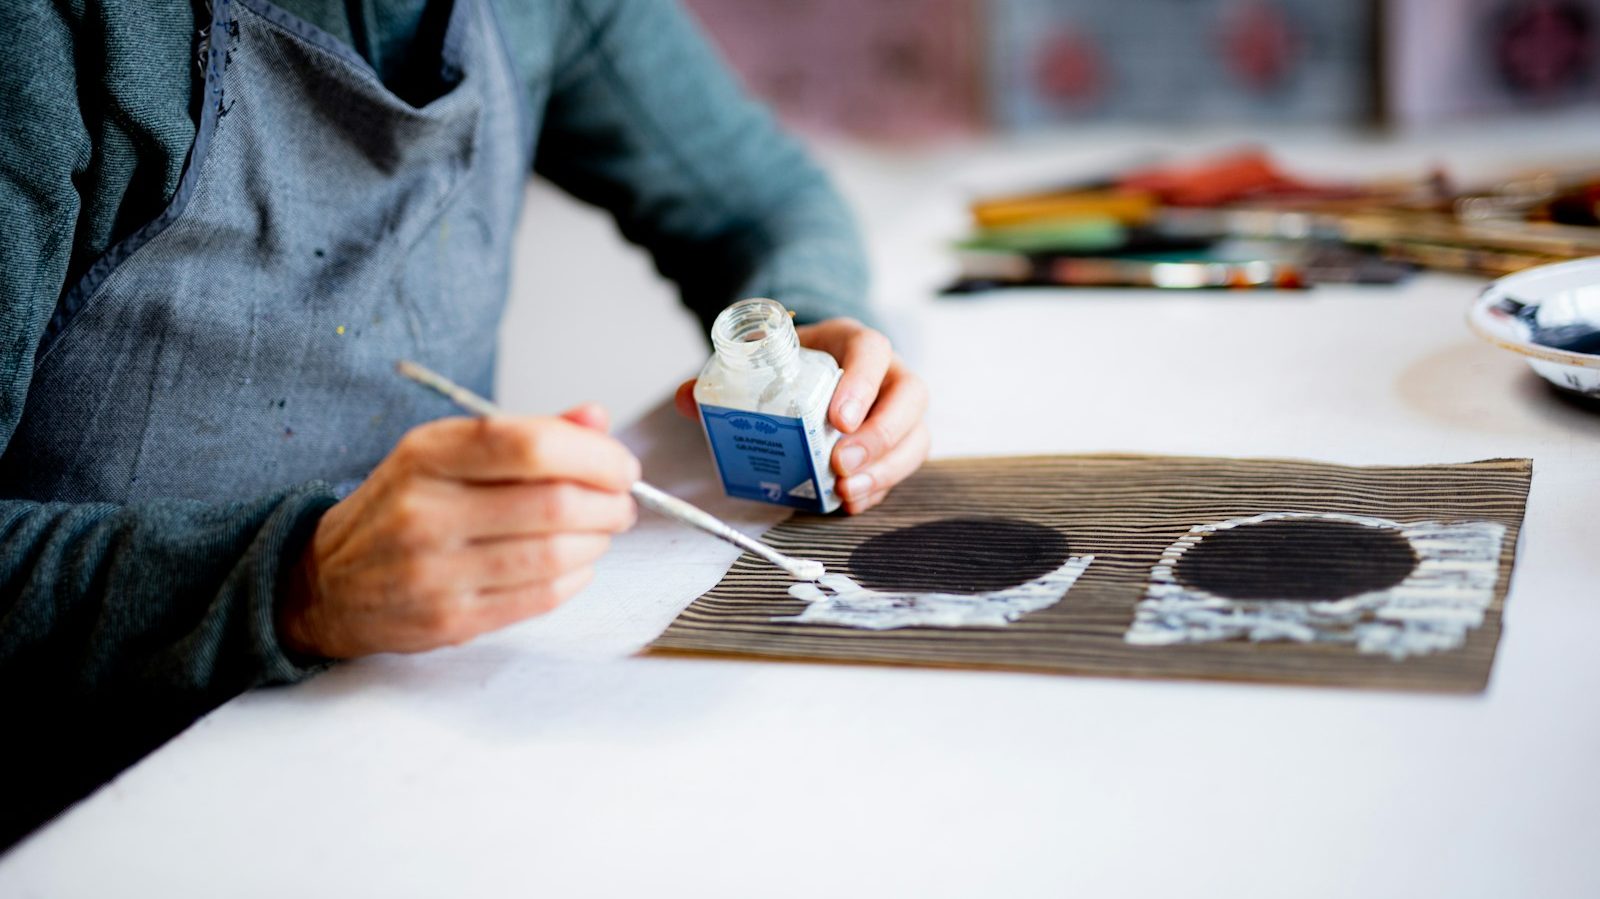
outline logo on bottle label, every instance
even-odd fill
[[[832,446],[824,447],[819,435],[809,434],[804,420],[701,404],[701,418],[727,495],[783,505],[814,512],[827,512],[837,507],[826,455]]]

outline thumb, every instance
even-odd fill
[[[675,395],[675,405],[680,414],[689,419],[699,421],[697,404],[694,398],[694,389],[697,382],[696,379],[690,379],[679,386]]]

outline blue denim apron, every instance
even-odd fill
[[[491,390],[497,330],[506,294],[509,244],[532,148],[517,88],[492,11],[484,0],[457,0],[445,33],[434,97],[417,107],[388,91],[365,61],[331,36],[261,0],[212,0],[214,18],[202,51],[205,96],[197,137],[177,193],[163,215],[106,254],[64,298],[41,344],[24,414],[0,464],[0,495],[43,500],[134,502],[163,496],[226,503],[316,479],[346,491],[362,480],[408,428],[448,411],[438,399],[394,374],[396,359],[412,358],[484,393]]]

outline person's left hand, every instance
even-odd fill
[[[924,418],[929,396],[923,381],[904,367],[884,335],[850,318],[838,318],[796,328],[802,346],[832,354],[844,371],[829,408],[829,419],[844,435],[835,447],[831,461],[838,478],[836,489],[848,514],[858,514],[880,503],[892,488],[915,471],[928,456],[930,439]],[[692,379],[678,388],[676,406],[683,415],[698,420]]]

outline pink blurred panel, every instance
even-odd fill
[[[1349,123],[1365,121],[1372,115],[1373,67],[1371,0],[988,0],[989,105],[999,125],[1009,128],[1049,127],[1084,120],[1117,120],[1215,123],[1260,121]]]
[[[1385,25],[1388,36],[1388,101],[1392,118],[1399,123],[1416,126],[1467,117],[1571,107],[1590,107],[1600,104],[1600,0],[1388,0]]]
[[[892,138],[912,138],[970,131],[980,127],[977,0],[685,0],[753,92],[774,103],[783,119],[800,128]]]

